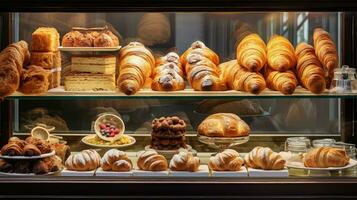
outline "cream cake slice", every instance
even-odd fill
[[[115,74],[110,74],[88,73],[82,73],[70,72],[69,74],[64,77],[64,82],[65,90],[68,91],[115,91],[116,89],[115,78]]]
[[[80,72],[97,73],[108,74],[112,74],[116,72],[116,57],[111,55],[107,55],[105,56],[72,56],[72,58],[71,71]]]

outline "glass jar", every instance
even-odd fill
[[[349,93],[356,92],[357,88],[356,71],[354,68],[349,68],[349,66],[345,65],[344,65],[340,68],[338,68],[334,69],[334,77],[332,81],[331,88],[330,92],[335,93]]]
[[[345,150],[347,154],[350,158],[355,159],[356,157],[356,149],[355,144],[340,142],[335,142],[333,145],[333,147],[341,148]]]
[[[323,147],[329,146],[333,146],[336,141],[334,139],[326,138],[325,139],[321,139],[313,140],[313,142],[312,143],[314,148]]]
[[[311,143],[309,139],[305,137],[288,137],[285,143],[285,151],[289,151],[293,153],[303,153],[307,152],[307,150],[311,148]]]

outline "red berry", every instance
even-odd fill
[[[119,129],[115,129],[114,132],[114,133],[119,134]]]
[[[102,123],[98,125],[100,126],[99,127],[102,129],[106,128],[106,125]]]

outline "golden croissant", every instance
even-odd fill
[[[303,160],[304,160],[304,165],[307,167],[321,168],[336,167],[341,167],[346,166],[349,162],[350,159],[346,153],[346,151],[342,149],[330,147],[318,147],[320,148],[315,148],[306,153]]]
[[[140,170],[149,171],[162,171],[167,170],[168,166],[167,159],[166,161],[165,157],[159,154],[154,150],[146,150],[148,151],[143,151],[138,153],[138,156],[137,165]]]
[[[297,66],[296,68],[297,76],[302,86],[314,93],[319,94],[323,92],[326,87],[326,83],[325,80],[323,67],[318,59],[315,54],[314,48],[312,46],[305,43],[301,43],[296,47],[295,54],[296,52],[297,62]]]
[[[127,156],[125,152],[117,150],[118,149],[111,149],[104,154],[101,160],[101,166],[104,171],[130,171],[132,167],[132,163],[130,159]]]
[[[219,63],[219,58],[217,54],[212,50],[207,47],[206,46],[203,42],[199,41],[196,41],[192,43],[190,48],[189,48],[181,55],[180,60],[180,61],[184,68],[185,67],[187,63],[187,60],[188,56],[194,52],[201,54],[203,57],[207,58],[216,65],[220,64]]]
[[[192,156],[194,155],[190,152],[186,151],[180,151],[180,152],[174,155],[171,160],[169,166],[171,170],[176,171],[187,171],[194,172],[199,170],[200,163],[200,159],[198,157]]]
[[[144,45],[138,42],[131,42],[126,46],[121,49],[119,55],[119,74],[117,84],[120,90],[121,91],[128,95],[134,94],[143,87],[145,83],[150,77],[153,69],[155,65],[155,60],[153,56],[149,50],[144,47]]]
[[[298,84],[298,82],[294,73],[294,72],[289,70],[284,72],[274,71],[268,68],[266,68],[265,73],[266,83],[268,88],[272,90],[280,91],[282,93],[286,95],[292,94],[295,90]]]
[[[217,113],[209,116],[201,122],[201,123],[198,127],[197,131],[199,135],[202,135],[210,137],[233,137],[248,136],[250,132],[250,127],[240,118],[236,115],[232,113]]]
[[[265,65],[267,61],[266,46],[265,42],[261,39],[259,35],[254,33],[248,35],[241,41],[236,50],[236,57],[239,64],[241,66],[245,68],[249,71],[255,71],[257,72],[261,70]]]
[[[254,94],[258,94],[263,91],[266,87],[266,83],[264,77],[258,72],[251,72],[244,68],[239,65],[236,60],[230,60],[232,61],[225,62],[220,64],[219,67],[221,71],[221,80],[223,80],[226,84],[228,88],[229,89],[233,89],[238,91],[242,91],[249,92]]]
[[[273,170],[280,170],[284,168],[285,164],[286,161],[277,153],[272,151],[270,148],[266,147],[255,147],[252,151],[247,154],[246,155],[244,159],[246,166],[252,168],[256,169]]]
[[[318,58],[322,64],[325,70],[326,85],[328,89],[329,89],[331,82],[333,78],[334,69],[338,66],[338,56],[336,46],[333,41],[328,32],[320,28],[316,28],[314,31],[313,36],[314,46],[315,52]]]
[[[267,59],[269,67],[273,69],[274,70],[282,72],[293,69],[295,67],[296,63],[296,58],[293,45],[285,37],[277,35],[274,35],[269,41],[267,45]]]
[[[208,164],[210,169],[216,171],[240,171],[241,168],[244,163],[244,161],[240,156],[238,152],[232,149],[227,149],[222,152],[218,153],[214,156],[210,157],[209,164]]]
[[[99,154],[94,150],[90,149],[91,150],[84,150],[76,154],[73,154],[69,156],[65,163],[66,168],[73,171],[89,171],[94,170],[100,166],[101,158]]]
[[[171,52],[166,55],[167,56],[160,57],[160,58],[156,60],[156,65],[153,71],[153,80],[151,86],[152,89],[158,91],[172,91],[183,90],[185,87],[185,82],[183,78],[184,75],[183,70],[181,64],[179,60],[179,56],[175,53]]]

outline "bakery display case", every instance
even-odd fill
[[[53,198],[106,198],[129,197],[134,198],[183,196],[193,198],[216,198],[239,197],[247,198],[278,197],[357,197],[354,188],[357,184],[356,135],[356,100],[357,94],[355,21],[357,4],[349,1],[271,1],[268,5],[260,1],[193,1],[189,3],[159,0],[135,2],[129,1],[110,1],[106,4],[94,1],[84,3],[79,0],[53,2],[32,0],[28,1],[5,1],[0,9],[0,186],[0,197],[47,196]]]

